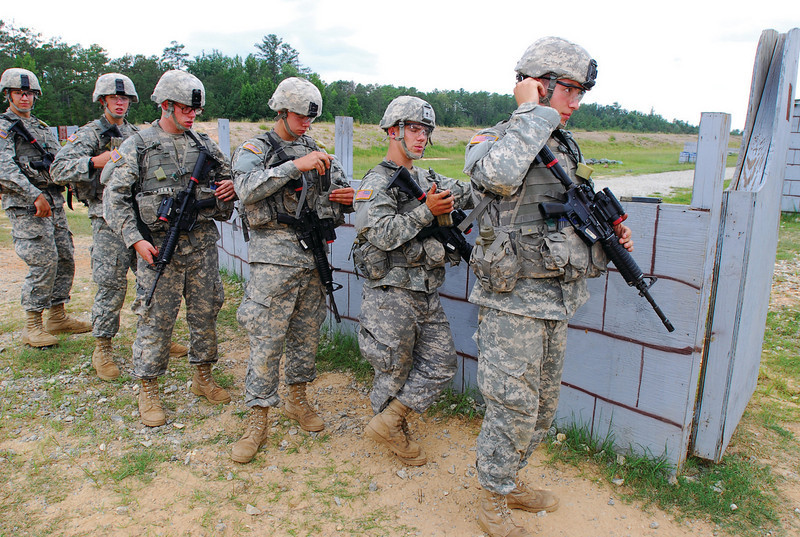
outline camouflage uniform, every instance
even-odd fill
[[[91,158],[116,147],[124,140],[140,130],[126,121],[118,127],[122,138],[113,138],[108,135],[100,136],[112,125],[104,116],[85,125],[67,139],[67,143],[58,153],[50,169],[55,181],[59,185],[73,185],[77,198],[87,206],[92,225],[93,243],[91,250],[92,276],[98,287],[92,310],[92,335],[98,338],[112,338],[118,333],[120,322],[120,315],[127,289],[127,269],[136,270],[136,252],[126,246],[121,237],[113,231],[104,218],[102,199],[103,186],[100,182],[101,169],[90,169],[89,162]]]
[[[248,251],[250,274],[245,296],[236,317],[249,334],[250,353],[245,383],[245,403],[250,407],[271,407],[280,404],[278,393],[280,356],[285,351],[285,383],[291,385],[312,382],[316,377],[315,358],[320,336],[320,329],[326,315],[325,294],[310,250],[302,250],[294,229],[277,221],[277,213],[294,215],[298,204],[300,172],[291,160],[319,150],[313,139],[304,135],[290,142],[284,140],[274,131],[250,139],[235,150],[232,160],[232,170],[235,190],[244,207],[250,228]],[[337,225],[343,223],[343,214],[352,208],[328,201],[328,194],[334,189],[350,187],[346,175],[334,158],[327,176],[330,180],[329,188],[323,190],[320,176],[315,172],[304,173],[308,186],[305,200],[320,218],[333,218]]]
[[[557,407],[564,356],[568,321],[589,296],[585,277],[598,275],[606,266],[601,250],[588,248],[576,235],[569,224],[544,221],[537,204],[547,201],[565,201],[564,189],[552,173],[533,159],[546,143],[575,182],[582,182],[575,175],[576,164],[581,158],[579,149],[569,133],[559,129],[559,112],[546,106],[523,102],[508,120],[476,134],[467,147],[465,172],[470,174],[474,190],[496,197],[482,218],[489,220],[498,241],[509,236],[519,261],[519,278],[511,290],[488,289],[479,283],[474,286],[469,300],[480,306],[478,329],[474,337],[479,353],[478,385],[488,407],[478,440],[477,462],[480,483],[486,490],[505,495],[514,490],[516,476],[551,425]]]
[[[42,159],[40,155],[33,146],[9,130],[10,124],[19,119],[45,150],[54,154],[60,149],[60,145],[46,124],[35,117],[22,118],[13,113],[10,108],[0,116],[0,186],[2,190],[2,205],[12,226],[12,235],[16,253],[30,267],[22,287],[21,302],[24,310],[38,312],[69,301],[74,275],[74,248],[64,209],[63,187],[54,184],[48,171],[35,169],[28,163]],[[52,213],[51,217],[37,217],[32,214],[34,202],[41,193],[51,206]]]
[[[363,287],[358,339],[361,352],[375,370],[371,400],[374,413],[380,413],[393,398],[417,412],[423,412],[434,402],[456,372],[456,353],[449,324],[441,305],[437,289],[444,283],[446,263],[459,264],[459,253],[447,253],[442,244],[433,237],[416,238],[420,231],[435,219],[426,205],[396,188],[387,188],[398,166],[395,162],[384,160],[364,177],[355,200],[357,241],[355,255],[366,278]],[[428,192],[435,181],[439,190],[451,190],[456,208],[472,208],[471,189],[468,183],[457,181],[413,166],[411,174],[422,190]]]
[[[216,199],[213,207],[200,209],[196,224],[192,230],[181,234],[172,260],[161,276],[150,306],[145,305],[145,298],[156,276],[143,259],[138,256],[137,277],[137,294],[131,309],[138,315],[137,337],[133,345],[134,376],[144,379],[152,379],[166,373],[170,341],[182,296],[186,303],[186,317],[190,332],[189,362],[196,365],[216,363],[217,358],[216,318],[225,298],[219,271],[216,243],[219,236],[214,220],[227,221],[232,213],[233,203]],[[121,235],[126,248],[145,238],[137,226],[137,216],[152,235],[151,243],[158,248],[163,244],[168,225],[158,220],[157,211],[162,200],[185,188],[199,154],[194,142],[187,133],[173,135],[164,131],[157,120],[147,129],[130,137],[114,152],[102,176],[105,185],[103,203],[105,218],[113,230]],[[222,165],[209,174],[208,181],[196,186],[196,200],[215,198],[210,182],[230,179],[230,167],[227,158],[207,135],[194,133]],[[138,216],[135,211],[134,201],[138,207]]]

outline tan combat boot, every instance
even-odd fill
[[[192,379],[191,391],[196,395],[206,397],[209,403],[214,404],[228,404],[231,400],[229,393],[214,380],[211,373],[212,364],[208,363],[204,364],[199,364]]]
[[[92,357],[92,364],[96,371],[99,378],[103,380],[112,380],[120,377],[120,371],[113,360],[113,348],[111,338],[105,337],[97,337],[96,344]]]
[[[531,489],[519,477],[516,482],[516,488],[506,496],[507,504],[510,509],[520,509],[532,512],[538,512],[542,511],[551,512],[557,510],[559,503],[559,499],[551,491],[543,490]]]
[[[26,324],[23,330],[22,339],[23,343],[36,348],[52,346],[58,344],[58,338],[51,334],[45,331],[42,322],[42,311],[26,311]]]
[[[414,466],[420,466],[426,464],[427,458],[423,449],[419,444],[409,439],[404,430],[403,423],[410,409],[394,398],[383,411],[373,417],[366,427],[365,434],[374,441],[384,445],[394,452],[400,461],[407,465]]]
[[[250,462],[255,456],[259,449],[265,442],[267,438],[267,419],[269,407],[262,407],[256,406],[251,408],[248,420],[247,429],[243,437],[234,444],[232,450],[231,457],[233,461],[244,464]]]
[[[138,402],[140,417],[143,424],[150,427],[155,427],[164,425],[166,421],[164,411],[159,397],[158,384],[158,379],[141,379],[142,386],[139,393]]]
[[[523,527],[516,524],[513,520],[507,504],[505,496],[484,490],[481,497],[478,512],[478,523],[481,529],[491,537],[531,537],[531,534]]]
[[[299,383],[297,384],[289,385],[289,396],[284,405],[284,411],[288,417],[298,422],[303,430],[311,432],[317,432],[323,430],[324,423],[307,401],[306,392],[306,383]]]
[[[173,341],[171,341],[169,352],[169,358],[179,358],[185,356],[187,356],[188,352],[188,348],[187,347]]]
[[[45,325],[45,330],[51,334],[71,333],[76,334],[89,332],[92,328],[91,323],[87,323],[70,316],[67,314],[63,303],[51,307],[49,311],[49,315]]]

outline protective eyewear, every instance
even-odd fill
[[[203,107],[195,107],[184,105],[180,103],[174,103],[175,105],[183,114],[188,115],[193,112],[198,116],[202,114],[204,109]]]

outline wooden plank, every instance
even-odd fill
[[[229,119],[219,118],[217,122],[218,136],[218,144],[222,153],[230,158],[232,154],[231,152],[230,135],[230,126]]]
[[[691,207],[701,209],[707,209],[718,208],[721,202],[722,185],[724,179],[727,150],[731,127],[731,118],[729,114],[717,113],[702,113],[698,139],[699,150],[695,167],[694,182]]]
[[[635,407],[645,412],[656,415],[673,422],[687,425],[691,423],[691,417],[695,406],[697,369],[695,362],[699,362],[699,353],[694,353],[690,355],[677,355],[656,349],[644,348],[641,376],[641,383],[637,403]]]
[[[335,116],[335,154],[337,159],[341,164],[348,179],[353,180],[353,118],[348,116]]]
[[[654,240],[657,246],[653,266],[653,273],[657,275],[668,275],[689,285],[699,288],[704,280],[704,268],[709,248],[709,227],[712,223],[710,212],[693,210],[684,205],[661,204],[659,208],[658,232]],[[660,284],[653,288],[654,297]],[[716,185],[721,190],[722,183]],[[691,263],[686,260],[697,260]],[[719,225],[714,220],[714,226]]]
[[[584,428],[592,432],[594,425],[594,408],[596,403],[596,399],[583,391],[562,385],[560,393],[559,402],[554,422],[558,428],[564,428],[572,426],[580,428]]]

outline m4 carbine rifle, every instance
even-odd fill
[[[571,180],[549,148],[545,145],[535,159],[546,166],[565,187],[567,199],[566,203],[542,203],[539,207],[544,218],[555,219],[566,218],[584,242],[591,247],[594,243],[599,242],[607,256],[614,264],[629,286],[637,287],[640,295],[646,298],[669,332],[674,332],[674,327],[657,304],[648,290],[656,282],[656,277],[650,276],[647,283],[642,271],[630,254],[619,242],[613,227],[626,219],[627,215],[618,200],[608,188],[604,188],[602,192],[595,192],[591,184],[576,184]]]
[[[217,159],[191,131],[186,131],[198,148],[199,154],[187,186],[173,196],[162,201],[157,213],[158,219],[170,224],[167,233],[158,252],[158,256],[149,267],[156,272],[156,277],[146,297],[146,305],[149,306],[159,280],[173,256],[181,233],[191,231],[196,223],[197,215],[200,209],[213,206],[216,202],[216,198],[197,202],[195,196],[196,187],[206,179],[211,169],[219,165]]]
[[[53,162],[55,157],[52,153],[48,152],[28,130],[21,120],[17,119],[11,123],[8,130],[22,137],[23,140],[31,144],[41,157],[39,160],[31,161],[29,163],[32,168],[38,171],[44,171],[49,172],[50,167]]]
[[[435,238],[450,252],[458,252],[464,261],[469,262],[472,250],[472,245],[468,243],[464,235],[471,231],[472,224],[462,233],[458,227],[467,216],[463,210],[457,209],[451,213],[437,216],[437,222],[425,227],[416,236],[421,239],[431,236]],[[415,181],[406,167],[400,166],[393,175],[387,188],[396,187],[408,195],[424,203],[427,195]]]
[[[303,250],[311,251],[320,280],[329,299],[331,309],[338,324],[342,321],[334,298],[334,291],[339,289],[343,286],[333,281],[333,269],[328,260],[328,245],[334,242],[336,237],[334,220],[330,218],[319,218],[317,212],[308,206],[305,196],[308,186],[304,173],[301,177],[302,187],[294,189],[301,192],[297,210],[294,216],[286,213],[277,213],[277,221],[295,229],[298,241]],[[330,182],[324,180],[328,175],[329,171],[324,175],[320,175],[320,192],[326,191],[330,186]],[[286,184],[290,188],[294,185]]]

